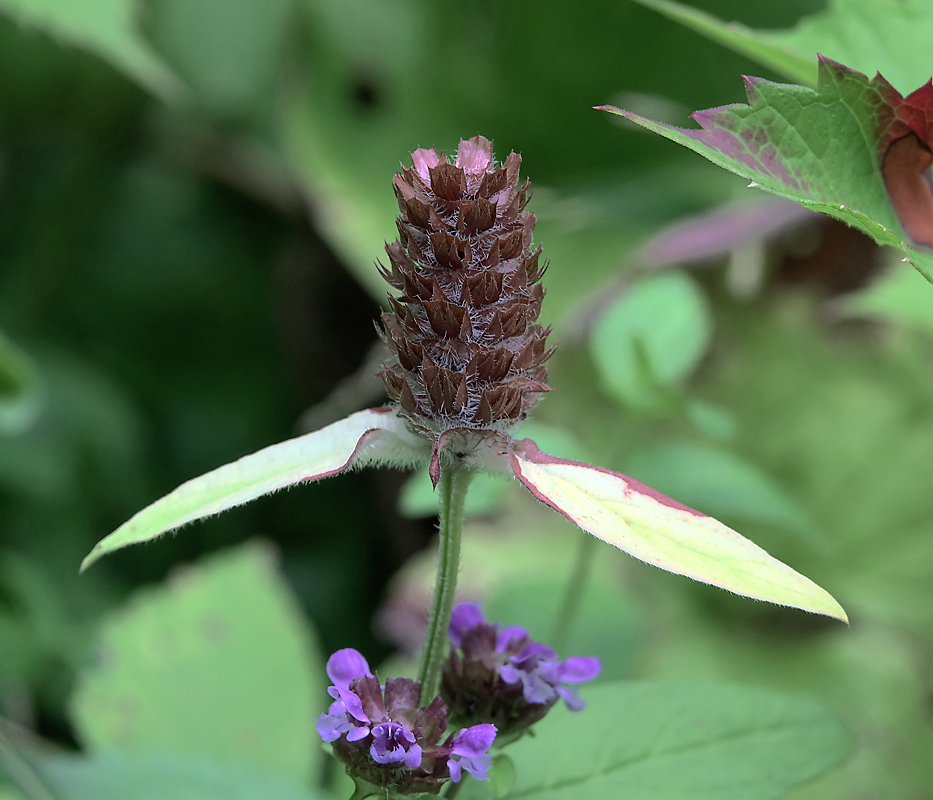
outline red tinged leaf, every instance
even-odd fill
[[[129,545],[148,541],[188,523],[210,516],[295,484],[320,480],[368,464],[392,464],[407,466],[422,463],[428,455],[428,446],[424,439],[412,433],[395,409],[378,408],[361,411],[317,431],[266,448],[186,482],[167,495],[141,511],[96,545],[82,563],[82,571],[105,554]]]
[[[830,616],[848,622],[845,611],[827,592],[727,526],[676,501],[627,476],[587,464],[554,457],[542,452],[530,439],[510,443],[508,457],[513,474],[540,500],[591,534],[643,561],[663,569],[749,597]]]
[[[756,187],[838,218],[868,233],[880,244],[895,246],[929,279],[933,279],[933,196],[928,169],[933,160],[933,83],[928,83],[905,97],[879,74],[872,79],[839,63],[819,57],[817,90],[808,87],[778,84],[756,78],[745,78],[748,105],[737,104],[695,112],[692,117],[700,126],[700,130],[683,129],[653,121],[614,107],[602,107],[690,148],[723,167],[753,181]]]
[[[933,193],[928,170],[933,160],[930,150],[913,132],[903,137],[895,140],[887,148],[882,161],[882,171],[889,197],[903,227],[915,242],[933,247]]]

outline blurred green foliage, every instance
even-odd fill
[[[744,182],[659,139],[620,125],[590,107],[610,102],[684,125],[687,110],[743,100],[740,73],[762,74],[762,68],[635,3],[589,0],[577,11],[551,1],[157,0],[143,2],[0,2],[0,462],[0,720],[68,747],[78,741],[68,710],[77,674],[94,675],[94,647],[134,613],[121,605],[132,589],[164,579],[172,565],[260,535],[277,543],[285,577],[321,639],[322,651],[355,645],[376,661],[393,647],[372,630],[377,608],[388,591],[380,628],[405,643],[406,613],[431,567],[408,559],[428,543],[432,523],[408,520],[396,511],[403,475],[369,472],[283,493],[101,562],[79,579],[76,567],[92,544],[146,504],[190,477],[292,434],[302,410],[321,402],[365,361],[384,288],[372,263],[395,232],[391,174],[414,146],[449,148],[478,132],[495,139],[500,156],[515,148],[538,192],[532,202],[549,267],[543,319],[558,342],[548,394],[535,415],[572,449],[554,451],[624,471],[722,519],[831,591],[851,613],[852,629],[737,598],[660,573],[602,547],[566,647],[605,658],[609,677],[725,680],[818,697],[844,718],[857,739],[852,759],[791,798],[917,800],[931,784],[933,661],[933,506],[928,486],[933,445],[933,289],[908,279],[864,239],[849,237],[840,266],[819,242],[839,241],[837,228],[809,223],[765,238],[692,274],[645,275],[633,253],[667,224],[744,194]],[[569,524],[542,521],[529,497],[507,483],[493,483],[465,542],[464,588],[502,619],[544,636],[559,611],[580,538]],[[108,754],[50,768],[81,798],[117,796],[127,776],[165,773],[152,757]],[[761,29],[788,28],[821,6],[814,0],[759,4],[706,0],[702,10]],[[186,786],[245,787],[243,797],[305,796],[264,773],[224,779],[210,762],[192,761]],[[666,303],[642,311],[658,325],[634,324],[633,301],[672,281],[690,285],[694,324],[679,326]],[[864,262],[890,274],[852,296],[828,296],[827,269],[855,270]],[[429,509],[423,485],[406,491],[409,515]],[[851,65],[873,73],[874,33],[860,29],[866,60]],[[637,344],[663,330],[673,337],[656,350]],[[16,734],[24,753],[37,749],[29,736]],[[168,785],[155,796],[184,796]]]

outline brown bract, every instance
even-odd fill
[[[512,152],[501,166],[494,164],[492,142],[480,136],[460,142],[455,163],[433,149],[412,152],[412,168],[403,167],[393,180],[401,214],[398,220],[399,240],[386,246],[390,268],[380,265],[381,274],[400,294],[389,298],[391,311],[383,313],[383,334],[391,354],[381,370],[389,394],[411,422],[436,436],[455,429],[500,430],[523,417],[548,387],[545,362],[553,352],[546,347],[547,330],[537,323],[544,291],[539,282],[545,266],[540,261],[541,248],[531,251],[534,215],[523,210],[530,196],[528,181],[518,187],[520,156]]]

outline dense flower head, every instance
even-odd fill
[[[414,423],[437,434],[456,429],[499,429],[521,418],[547,388],[545,362],[551,354],[545,342],[548,331],[536,323],[545,291],[538,282],[544,270],[539,249],[531,251],[534,215],[524,210],[530,194],[528,181],[518,187],[520,156],[512,152],[501,166],[494,161],[492,143],[480,135],[460,143],[454,163],[433,149],[412,152],[412,168],[403,167],[393,181],[401,215],[398,220],[399,241],[386,245],[390,266],[381,273],[400,296],[390,296],[391,312],[383,314],[384,336],[392,354],[381,370],[389,394]]]
[[[601,668],[599,658],[578,656],[560,660],[553,648],[533,641],[526,630],[517,626],[504,627],[486,620],[478,604],[464,603],[453,608],[448,634],[452,649],[443,669],[441,694],[454,720],[494,723],[500,732],[500,741],[515,738],[544,716],[559,699],[563,698],[571,710],[581,710],[585,704],[578,694],[575,684],[596,678]]]
[[[485,779],[492,758],[488,753],[498,731],[492,723],[474,725],[444,737],[447,726],[447,713],[443,702],[438,696],[427,707],[419,708],[420,682],[405,678],[388,679],[383,685],[371,671],[365,659],[358,651],[348,648],[334,653],[327,662],[327,673],[333,684],[327,689],[334,701],[327,712],[316,720],[317,729],[324,741],[332,743],[335,754],[345,763],[351,776],[381,787],[391,786],[398,793],[436,793],[448,781],[459,782],[464,770],[478,779]]]

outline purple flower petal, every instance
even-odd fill
[[[599,659],[595,657],[576,656],[567,659],[560,664],[559,671],[559,678],[561,682],[576,683],[593,679],[597,677],[601,669],[601,663]]]
[[[452,781],[456,783],[460,781],[463,769],[479,780],[485,780],[493,758],[486,753],[493,743],[498,729],[492,724],[484,723],[460,731],[453,743],[451,754],[448,761],[448,770]]]
[[[519,626],[508,626],[497,634],[496,653],[503,653],[508,649],[510,642],[529,637],[528,631]]]
[[[373,742],[370,749],[370,755],[376,763],[385,764],[403,762],[412,769],[420,766],[422,755],[422,748],[416,744],[414,734],[398,723],[386,722],[372,728]]]
[[[522,660],[529,660],[534,658],[541,659],[556,659],[557,655],[556,651],[544,644],[535,642],[531,642],[523,648],[518,658]]]
[[[337,651],[329,657],[326,667],[326,671],[333,684],[340,688],[349,688],[351,682],[355,679],[372,675],[367,661],[356,649],[346,648]]]
[[[497,733],[497,728],[494,724],[484,723],[462,730],[453,742],[452,753],[460,756],[473,757],[485,753],[491,746]]]
[[[507,684],[515,684],[521,682],[523,673],[514,666],[510,664],[499,666],[499,677]]]
[[[554,702],[558,696],[555,686],[549,683],[536,671],[534,672],[521,674],[521,679],[523,687],[523,695],[526,702],[537,704],[546,704]]]
[[[462,759],[462,767],[477,780],[486,780],[488,771],[492,764],[492,755],[485,754],[469,759]]]
[[[337,689],[339,700],[345,707],[346,712],[355,719],[361,722],[368,723],[372,721],[363,710],[361,699],[353,692],[347,688],[338,687],[332,687]]]
[[[580,698],[576,687],[558,687],[557,692],[565,701],[568,707],[572,711],[579,711],[583,709],[586,704],[584,700]]]
[[[452,611],[448,632],[448,636],[453,646],[458,649],[461,645],[463,635],[466,631],[486,622],[479,603],[459,603]]]
[[[369,725],[353,725],[347,734],[346,738],[348,742],[354,742],[366,738],[371,733]]]
[[[332,703],[327,712],[316,719],[315,723],[317,731],[325,742],[332,742],[337,740],[342,734],[350,731],[353,727],[350,723],[344,703],[338,700]]]

